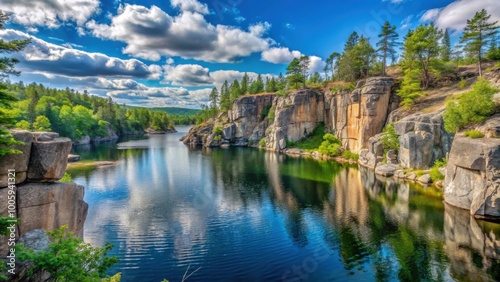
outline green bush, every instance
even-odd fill
[[[267,139],[263,138],[259,141],[259,147],[265,147],[266,145],[266,140]]]
[[[431,169],[429,173],[433,182],[440,180],[444,180],[445,176],[439,171],[439,168],[446,166],[446,159],[444,158],[441,160],[436,160],[436,161]]]
[[[399,136],[395,131],[393,123],[390,123],[384,128],[383,133],[381,140],[384,148],[386,150],[394,150],[398,151],[400,147],[399,140]]]
[[[220,141],[222,138],[222,136],[220,135],[218,135],[214,137],[214,141]]]
[[[473,86],[473,90],[463,94],[459,97],[457,101],[451,101],[447,104],[445,113],[443,114],[444,124],[446,131],[453,133],[469,125],[483,122],[495,112],[495,104],[493,100],[493,95],[499,90],[490,86],[489,82],[483,78],[480,78]]]
[[[25,130],[29,130],[31,129],[30,126],[29,122],[25,120],[22,120],[20,121],[15,124],[15,128]]]
[[[221,135],[223,131],[223,128],[220,126],[216,127],[215,127],[212,132],[214,134],[216,134]]]
[[[350,92],[354,90],[355,89],[355,85],[352,83],[346,83],[348,84],[343,84],[335,85],[329,89],[331,93],[342,92]]]
[[[324,140],[319,147],[318,152],[324,155],[331,156],[331,157],[338,156],[342,153],[342,150],[341,141],[336,137],[332,134],[328,133],[323,136],[323,140]]]
[[[65,172],[63,177],[59,180],[60,182],[71,183],[73,182],[72,176],[67,172]]]
[[[271,122],[271,124],[274,120],[275,116],[275,110],[276,110],[275,106],[272,106],[269,111],[268,115],[267,115],[269,119]]]
[[[458,88],[461,89],[465,89],[467,87],[467,83],[465,79],[461,79],[461,80],[458,85]]]
[[[464,133],[465,136],[475,139],[478,138],[483,138],[485,135],[481,132],[477,130],[469,130],[465,132]]]
[[[342,153],[342,157],[348,160],[352,160],[357,161],[359,159],[359,155],[348,150],[347,150]]]
[[[32,249],[28,249],[22,244],[16,246],[16,252],[20,261],[31,262],[32,266],[28,271],[28,276],[32,276],[36,272],[40,270],[44,270],[50,273],[51,281],[99,281],[106,276],[106,273],[109,268],[118,262],[118,258],[106,256],[114,245],[107,243],[104,248],[95,247],[89,244],[83,242],[83,239],[76,237],[70,232],[66,232],[67,226],[63,227],[47,233],[51,242],[48,249],[39,251],[35,253]]]

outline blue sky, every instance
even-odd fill
[[[7,40],[31,37],[33,42],[21,53],[14,55],[22,61],[17,67],[22,71],[21,77],[10,77],[11,81],[35,82],[58,88],[68,87],[81,91],[85,89],[95,95],[112,97],[116,102],[144,106],[175,106],[195,108],[206,102],[211,88],[220,85],[226,80],[240,79],[246,71],[253,78],[259,73],[270,76],[285,72],[286,66],[293,58],[304,54],[311,57],[311,72],[322,72],[325,58],[334,51],[341,52],[345,41],[351,32],[355,31],[368,37],[375,43],[381,26],[386,19],[396,26],[402,38],[408,30],[422,23],[435,22],[439,28],[452,30],[455,41],[469,17],[482,8],[486,8],[495,20],[500,20],[500,0],[367,0],[333,1],[312,0],[308,1],[216,0],[156,0],[152,1],[98,0],[1,0],[0,9],[9,13],[11,19],[4,30],[0,31],[0,38]]]

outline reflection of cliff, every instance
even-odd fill
[[[500,281],[500,230],[494,231],[487,227],[488,223],[483,222],[479,222],[465,211],[448,205],[445,205],[445,247],[450,259],[451,270],[451,274],[455,279],[471,281],[487,281],[491,280]]]

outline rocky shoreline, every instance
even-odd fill
[[[403,179],[429,185],[432,181],[429,171],[436,161],[446,158],[448,162],[446,168],[440,168],[440,172],[445,176],[445,181],[435,181],[436,186],[444,188],[445,200],[449,204],[469,210],[471,214],[477,217],[500,217],[498,206],[500,199],[500,149],[500,115],[495,115],[476,129],[486,134],[484,138],[476,139],[467,138],[459,134],[449,134],[444,128],[443,116],[444,110],[437,109],[432,112],[419,112],[411,114],[399,110],[400,99],[395,92],[396,82],[390,77],[373,77],[359,83],[353,91],[340,91],[303,89],[290,94],[286,97],[273,94],[246,95],[234,101],[231,109],[200,125],[195,126],[181,140],[186,144],[213,147],[243,146],[254,147],[259,146],[271,151],[280,152],[290,155],[329,159],[316,152],[311,153],[287,147],[288,143],[298,141],[307,137],[319,126],[324,126],[325,132],[333,133],[342,143],[343,148],[359,155],[358,165],[374,170],[378,175]],[[389,150],[382,145],[382,129],[392,122],[399,141],[399,150]],[[469,161],[462,158],[465,148],[478,146],[482,149],[473,150]],[[348,161],[337,157],[332,159],[342,162]],[[458,171],[461,177],[456,177]]]

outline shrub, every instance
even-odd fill
[[[355,89],[355,85],[352,83],[344,83],[346,84],[341,84],[335,85],[332,87],[331,87],[330,91],[331,93],[342,92],[350,92],[354,90]]]
[[[398,151],[400,147],[399,140],[399,136],[395,131],[393,123],[390,123],[384,128],[381,140],[384,148],[386,151],[389,150],[394,150]]]
[[[215,127],[212,132],[214,134],[221,135],[223,131],[223,128],[220,126],[216,127]]]
[[[419,177],[425,174],[426,173],[422,170],[418,170],[414,171],[414,172],[417,177]]]
[[[15,128],[25,130],[29,130],[31,129],[30,126],[29,122],[25,120],[22,120],[20,121],[15,124]]]
[[[262,120],[264,120],[269,114],[270,110],[272,106],[270,105],[268,105],[264,107],[261,113],[260,118]]]
[[[265,147],[266,145],[266,140],[267,139],[263,138],[259,141],[259,147]]]
[[[218,135],[214,137],[214,141],[220,141],[222,138],[222,136],[220,135]]]
[[[342,153],[342,157],[348,160],[352,160],[357,161],[359,159],[359,155],[348,150],[347,150]]]
[[[473,86],[473,90],[463,94],[458,99],[458,101],[449,101],[446,107],[445,113],[443,114],[444,124],[446,131],[453,133],[471,124],[483,122],[495,112],[495,104],[493,100],[493,96],[498,90],[490,86],[489,82],[483,78],[480,78]]]
[[[458,88],[461,89],[465,89],[467,87],[467,83],[465,79],[461,79],[461,80],[458,85]]]
[[[71,183],[73,182],[72,176],[67,172],[65,172],[63,177],[59,180],[60,182]]]
[[[268,115],[267,115],[270,121],[273,122],[275,117],[275,110],[276,110],[275,106],[272,106],[269,111]]]
[[[287,141],[287,147],[290,148],[297,148],[310,152],[316,151],[322,143],[324,139],[323,138],[325,134],[324,131],[324,123],[320,123],[313,131],[311,134],[310,134],[305,138],[301,140],[294,142]]]
[[[441,160],[436,160],[436,161],[431,169],[429,173],[433,182],[437,181],[438,180],[444,180],[445,176],[439,171],[440,168],[446,166],[446,159],[444,158]]]
[[[464,133],[465,136],[475,139],[478,138],[483,138],[485,135],[481,132],[477,130],[469,130],[465,132]]]
[[[83,242],[83,239],[76,237],[70,232],[66,232],[67,226],[63,227],[47,233],[51,241],[49,248],[35,253],[32,249],[28,249],[22,244],[16,246],[16,250],[20,261],[32,262],[32,266],[28,271],[28,276],[32,276],[36,272],[40,270],[44,270],[50,273],[51,280],[56,281],[98,281],[106,276],[106,271],[119,260],[115,257],[110,257],[106,256],[114,245],[107,243],[104,248],[94,247],[89,244]]]
[[[318,150],[318,152],[324,155],[330,156],[332,157],[340,155],[342,151],[341,141],[336,137],[332,134],[328,133],[323,136],[323,140],[324,140],[321,144]]]

